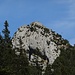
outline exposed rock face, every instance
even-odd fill
[[[13,40],[12,38],[13,48],[18,47],[19,49],[19,38],[20,36],[23,43],[22,45],[23,49],[26,49],[24,50],[28,53],[26,53],[29,59],[30,64],[31,64],[35,65],[35,61],[37,60],[39,65],[43,66],[43,69],[46,69],[44,68],[48,65],[46,64],[51,64],[52,65],[56,58],[59,57],[61,51],[60,48],[64,47],[65,48],[68,46],[66,45],[68,44],[64,43],[64,39],[61,37],[62,36],[54,32],[50,29],[47,28],[40,23],[38,22],[35,22],[31,23],[32,24],[26,26],[25,24],[25,26],[21,26],[18,30],[14,35]],[[21,52],[17,51],[16,50],[16,54],[18,54]]]

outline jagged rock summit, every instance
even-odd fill
[[[47,65],[48,64],[52,65],[56,58],[59,57],[61,50],[59,50],[63,47],[65,48],[67,47],[67,43],[65,43],[63,38],[57,33],[56,33],[50,29],[49,29],[44,26],[39,22],[33,22],[29,25],[26,25],[22,26],[19,28],[18,29],[15,33],[12,40],[13,46],[13,48],[18,48],[20,47],[19,44],[20,46],[19,41],[20,37],[22,41],[23,42],[22,47],[25,51],[29,60],[30,64],[31,64],[35,65],[35,61],[37,60],[39,65],[43,66],[44,70]],[[16,50],[16,51],[17,56],[20,52]]]

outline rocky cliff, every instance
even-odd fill
[[[38,22],[33,22],[29,25],[26,25],[22,26],[16,31],[12,40],[13,46],[13,48],[19,48],[20,46],[19,40],[21,37],[22,43],[23,41],[22,48],[24,49],[29,60],[29,63],[33,65],[37,65],[35,63],[35,61],[37,61],[39,65],[43,67],[44,71],[46,68],[47,64],[48,64],[52,65],[56,58],[59,57],[59,56],[61,52],[61,48],[67,49],[65,48],[67,48],[69,44],[68,41],[63,39],[62,36],[57,33],[56,33],[50,29],[47,28],[40,23]],[[20,53],[19,51],[15,50],[16,54],[19,55]]]

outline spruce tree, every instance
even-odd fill
[[[2,32],[4,35],[4,42],[7,43],[10,41],[10,35],[9,37],[10,32],[8,28],[9,26],[8,21],[7,23],[7,19],[4,23],[4,27],[5,27]]]
[[[11,65],[10,67],[11,64],[10,64],[12,60],[11,61],[12,57],[12,45],[10,37],[9,33],[10,35],[10,31],[8,30],[8,26],[9,26],[7,21],[5,21],[4,26],[5,27],[2,32],[4,36],[2,37],[0,34],[0,53],[1,57],[0,61],[1,67],[0,75],[9,75],[11,68],[10,69]]]

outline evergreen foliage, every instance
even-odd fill
[[[10,41],[10,35],[9,37],[10,31],[8,29],[9,25],[7,21],[7,19],[4,24],[4,28],[5,27],[2,32],[4,35],[4,42],[7,43]]]
[[[12,44],[10,36],[10,32],[8,28],[8,26],[9,26],[7,21],[5,21],[4,26],[5,27],[2,32],[4,36],[3,37],[0,33],[0,75],[42,75],[42,70],[38,63],[37,57],[35,62],[36,64],[36,66],[30,65],[29,64],[28,60],[29,62],[29,60],[26,55],[26,53],[22,46],[23,43],[20,36],[19,38],[19,42],[20,48],[16,48],[14,49],[12,48]],[[75,45],[74,47],[70,45],[69,46],[67,49],[62,48],[61,50],[61,54],[60,55],[55,61],[52,65],[47,65],[47,67],[44,75],[75,75]],[[41,58],[41,55],[37,47],[35,54],[40,56]],[[21,53],[18,55],[16,55],[15,50],[19,51]],[[50,31],[47,29],[45,29],[46,33]],[[68,43],[67,39],[66,41],[65,39],[64,43]],[[33,28],[31,28],[31,31],[33,31]],[[51,43],[47,41],[47,44]]]
[[[11,41],[10,36],[9,37],[10,31],[8,29],[8,24],[6,20],[5,22],[5,26],[4,24],[5,28],[6,29],[2,29],[4,30],[2,31],[4,35],[4,37],[0,35],[0,75],[9,75],[10,71],[10,65],[11,61],[12,49],[12,45]]]
[[[47,66],[47,68],[45,74],[46,75],[46,74],[49,75],[75,75],[75,51],[74,47],[70,46],[70,48],[65,49],[67,50],[61,49],[61,54],[60,55],[55,61],[52,66]],[[54,72],[51,71],[51,69],[54,69]]]

